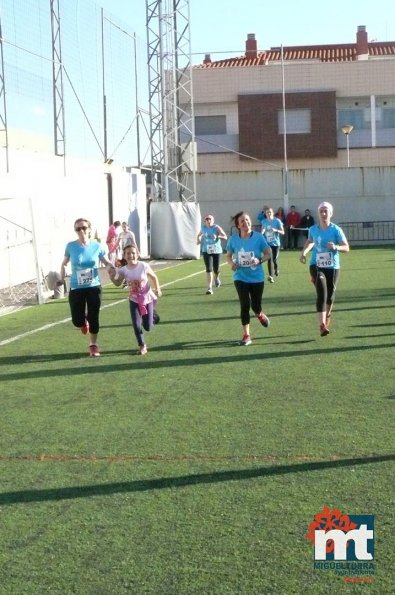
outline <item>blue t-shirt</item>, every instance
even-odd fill
[[[262,225],[264,224],[267,218],[266,217],[265,213],[262,211],[257,214],[257,218],[258,222]]]
[[[283,225],[280,219],[274,218],[271,220],[266,218],[262,223],[262,227],[266,230],[263,232],[267,241],[270,246],[280,246],[280,237],[278,231],[283,229]]]
[[[201,251],[210,254],[221,254],[222,252],[221,240],[217,237],[220,232],[216,225],[210,226],[202,225],[201,230],[202,235],[201,238]]]
[[[255,265],[250,264],[253,257],[260,259],[263,251],[269,247],[265,237],[260,233],[252,231],[248,238],[241,238],[237,232],[228,239],[226,250],[233,254],[232,259],[239,266],[233,273],[233,279],[236,281],[243,281],[249,283],[255,283],[264,281],[264,271],[261,264]]]
[[[105,255],[105,251],[99,242],[95,240],[91,240],[89,244],[85,245],[81,245],[78,241],[69,242],[66,246],[65,251],[65,257],[69,257],[72,271],[71,273],[70,289],[81,289],[100,285],[100,279],[98,271],[100,258]]]
[[[332,242],[338,244],[346,240],[345,234],[341,228],[332,222],[326,229],[319,228],[319,225],[314,225],[309,228],[308,237],[309,240],[314,241],[314,245],[311,254],[310,265],[315,265],[321,268],[327,268],[340,269],[340,263],[339,252],[336,250],[329,250],[327,247],[328,242]]]

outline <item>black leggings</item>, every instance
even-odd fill
[[[311,277],[315,285],[317,297],[316,304],[316,308],[317,312],[323,312],[327,310],[326,306],[332,306],[334,301],[334,297],[340,273],[340,269],[326,268],[319,268],[315,265],[310,265],[310,271]]]
[[[99,314],[101,303],[101,286],[96,286],[79,289],[74,289],[69,291],[69,303],[71,312],[72,322],[74,326],[81,328],[87,319],[91,333],[96,334],[99,332]]]
[[[280,247],[278,246],[270,246],[271,250],[271,258],[267,261],[268,265],[268,270],[269,276],[273,277],[273,271],[275,274],[278,270],[278,260]],[[274,271],[273,268],[273,264],[274,266]]]
[[[207,273],[214,272],[218,277],[219,271],[220,254],[209,254],[206,252],[202,253]]]
[[[262,312],[262,298],[264,287],[264,282],[251,283],[247,283],[243,281],[233,281],[237,291],[240,303],[240,315],[242,326],[250,323],[250,307],[257,316]]]

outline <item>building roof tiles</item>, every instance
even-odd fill
[[[305,61],[328,62],[347,62],[357,60],[357,45],[352,44],[344,44],[313,46],[299,46],[283,47],[282,52],[284,61]],[[235,67],[258,66],[267,65],[281,61],[281,47],[256,52],[256,57],[245,56],[247,55],[213,61],[205,59],[204,63],[194,67],[196,68],[220,68]],[[395,56],[395,41],[391,42],[368,42],[368,58],[383,57],[391,57]]]

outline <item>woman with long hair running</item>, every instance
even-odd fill
[[[227,261],[233,272],[233,278],[240,304],[240,316],[243,332],[240,345],[247,346],[252,343],[250,332],[250,308],[264,327],[268,327],[270,323],[269,319],[262,310],[262,298],[264,287],[264,274],[262,263],[268,261],[271,256],[271,250],[265,238],[261,233],[253,231],[249,214],[241,211],[232,218],[238,232],[230,236],[227,245]]]

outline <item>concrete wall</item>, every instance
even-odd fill
[[[330,201],[334,206],[334,222],[380,221],[395,221],[395,167],[372,167],[370,168],[357,168],[306,170],[289,170],[288,175],[288,185],[289,205],[294,204],[301,213],[308,207],[315,215],[319,203],[324,200]],[[279,171],[255,172],[197,173],[197,197],[202,213],[211,212],[219,224],[229,231],[232,215],[241,210],[249,212],[255,224],[257,213],[262,210],[263,205],[271,206],[275,209],[283,205],[283,173]]]
[[[109,198],[107,178],[110,171],[113,181],[112,220],[129,221],[137,206],[141,211],[138,229],[134,230],[143,247],[143,256],[147,256],[145,177],[134,170],[130,174],[112,164],[110,168],[101,163],[67,159],[43,153],[13,150],[9,151],[9,173],[4,172],[5,152],[2,148],[0,157],[0,289],[35,278],[34,255],[29,230],[35,229],[37,255],[40,268],[44,276],[50,271],[59,270],[66,242],[76,239],[73,224],[78,217],[85,217],[91,221],[93,230],[105,245],[105,241],[109,224]]]

